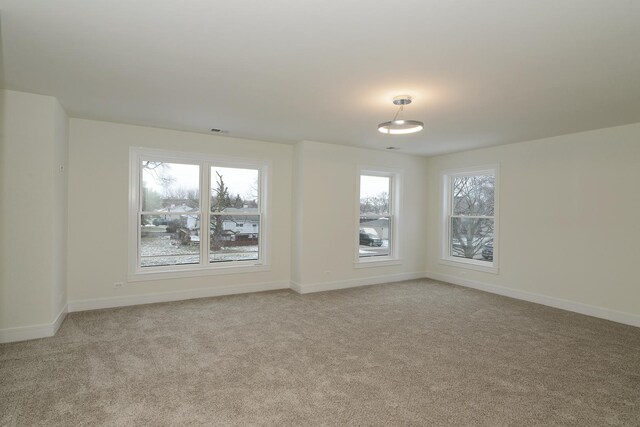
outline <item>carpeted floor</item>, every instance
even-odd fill
[[[69,314],[56,337],[0,346],[0,424],[25,426],[128,425],[509,425],[640,425],[640,329],[428,280],[422,280],[305,295],[286,290]]]

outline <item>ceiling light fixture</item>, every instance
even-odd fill
[[[423,121],[405,120],[398,118],[404,107],[412,102],[411,97],[407,95],[402,95],[394,97],[393,102],[394,104],[400,106],[392,121],[383,122],[378,125],[378,131],[385,134],[408,134],[421,131],[424,127]]]

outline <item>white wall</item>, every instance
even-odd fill
[[[172,295],[176,298],[263,289],[288,287],[290,275],[292,153],[293,147],[288,145],[146,127],[78,119],[71,119],[69,133],[69,192],[68,219],[69,229],[68,296],[71,310],[154,301],[160,300],[141,296]],[[272,190],[270,197],[272,215],[270,271],[136,282],[127,283],[129,152],[130,146],[136,146],[217,155],[271,160]],[[114,282],[126,282],[122,288],[114,288]]]
[[[292,257],[291,282],[299,284],[302,280],[301,276],[302,270],[298,267],[302,261],[303,236],[303,231],[304,219],[302,214],[304,198],[304,174],[301,167],[303,156],[303,143],[295,144],[293,156],[292,215],[292,241],[291,243]]]
[[[53,332],[51,326],[65,305],[66,212],[66,176],[58,167],[65,164],[67,140],[66,135],[67,117],[55,98],[13,91],[2,91],[2,114],[1,199],[0,314],[0,340],[15,328],[37,326]]]
[[[228,292],[256,289],[250,285],[266,285],[276,288],[288,287],[292,277],[298,285],[315,285],[326,283],[359,284],[371,279],[381,281],[405,278],[407,274],[420,275],[425,264],[424,229],[425,200],[423,188],[425,159],[411,156],[310,142],[304,142],[295,146],[217,136],[78,119],[70,119],[69,181],[69,241],[68,284],[71,310],[162,300],[152,296],[184,293],[209,289],[213,292],[195,292],[193,296],[212,294],[223,287]],[[171,279],[127,283],[127,238],[128,158],[131,145],[225,156],[253,157],[272,161],[272,234],[271,270],[266,272]],[[358,165],[401,169],[408,209],[402,215],[401,236],[402,265],[358,269],[354,268],[357,169]],[[125,282],[125,286],[116,289],[114,282]],[[292,201],[292,184],[296,190]]]
[[[640,317],[640,287],[635,265],[640,257],[640,223],[634,216],[640,209],[637,173],[640,169],[640,124],[631,125],[429,158],[303,141],[295,146],[79,119],[68,119],[55,98],[3,90],[0,202],[0,340],[20,336],[19,329],[32,328],[32,337],[50,334],[66,301],[77,309],[159,300],[156,296],[170,295],[166,299],[285,287],[292,281],[295,289],[304,292],[408,278],[426,274],[451,281],[487,285],[500,293],[543,296],[542,302],[564,301]],[[127,283],[127,264],[129,149],[134,146],[270,160],[272,167],[272,246],[270,271]],[[440,170],[496,163],[500,164],[500,272],[496,275],[440,265]],[[390,168],[402,171],[401,264],[364,268],[354,266],[358,166]],[[114,288],[114,282],[126,282],[122,288]]]
[[[306,141],[296,145],[295,194],[294,198],[296,235],[293,243],[294,259],[292,276],[297,290],[303,291],[335,288],[351,285],[381,281],[408,278],[421,274],[424,269],[426,228],[425,159],[396,153],[377,151]],[[399,220],[401,264],[392,266],[356,268],[354,264],[356,247],[357,223],[357,199],[358,166],[389,168],[401,171],[401,198],[402,208]]]
[[[428,210],[427,269],[432,276],[454,281],[462,279],[552,298],[541,302],[553,303],[552,299],[559,299],[622,313],[640,315],[640,276],[637,271],[640,258],[640,222],[636,217],[640,209],[640,123],[528,142],[435,157],[427,159],[429,206]],[[500,170],[500,221],[499,226],[500,270],[498,275],[461,269],[440,264],[440,171],[499,162]]]
[[[59,103],[55,99],[54,106],[53,161],[51,166],[54,208],[51,213],[52,239],[52,253],[53,259],[52,270],[52,307],[54,315],[60,312],[66,306],[67,298],[67,220],[68,187],[67,176],[68,166],[68,117]]]

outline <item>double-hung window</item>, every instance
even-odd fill
[[[357,266],[378,265],[382,263],[397,263],[399,258],[398,239],[399,173],[388,171],[361,169],[359,174],[358,187],[359,196],[358,205],[357,244]]]
[[[131,148],[130,207],[130,280],[149,278],[161,276],[173,277],[243,271],[247,269],[264,269],[266,262],[265,240],[267,228],[265,197],[268,168],[265,162],[204,156],[197,154],[172,152],[139,148]]]
[[[452,171],[447,171],[442,174],[443,182],[443,197],[442,249],[441,263],[449,264],[484,271],[497,273],[497,166]]]

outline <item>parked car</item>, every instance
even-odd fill
[[[493,259],[493,241],[492,241],[485,244],[482,251],[482,256],[485,260],[492,261]]]
[[[359,238],[360,245],[375,246],[382,246],[383,242],[379,237],[371,233],[367,233],[362,231],[360,231]]]

